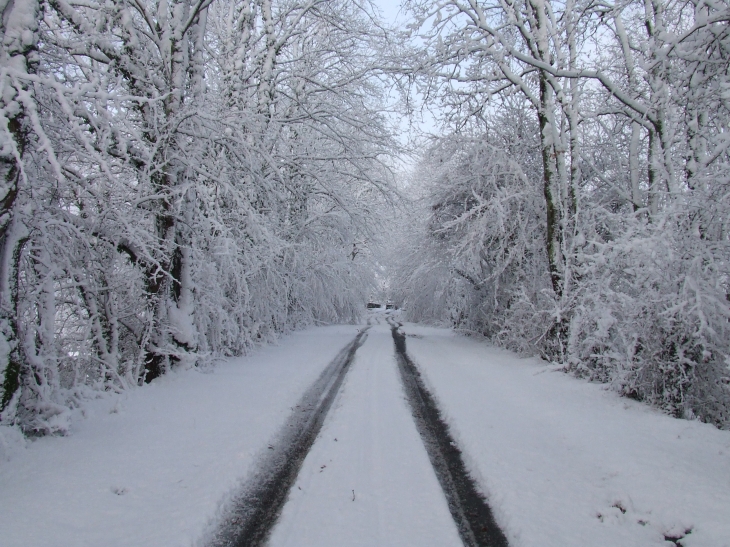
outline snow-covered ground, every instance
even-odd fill
[[[358,350],[351,370],[314,446],[306,459],[277,526],[273,530],[269,547],[368,547],[372,546],[457,547],[462,543],[404,397],[398,374],[390,329],[386,324],[370,328],[365,344]]]
[[[483,487],[513,547],[592,547],[673,546],[663,538],[691,532],[680,543],[685,547],[730,547],[730,434],[700,423],[675,420],[604,389],[553,371],[535,359],[525,359],[443,330],[406,324],[408,350],[437,399],[479,484]],[[77,416],[70,436],[34,440],[0,464],[0,543],[3,547],[164,546],[187,547],[199,544],[221,509],[221,503],[252,470],[306,388],[356,333],[356,326],[318,328],[296,333],[254,355],[219,365],[211,372],[189,371],[171,374],[142,389],[88,404],[85,417]],[[395,363],[393,342],[381,310],[369,314],[373,325],[304,464],[270,541],[271,546],[458,546],[460,541],[406,403]]]
[[[0,462],[0,546],[5,547],[166,547],[187,547],[199,540],[229,492],[246,476],[302,394],[343,346],[355,337],[357,326],[315,328],[290,335],[277,346],[267,347],[253,355],[218,365],[209,374],[191,370],[164,376],[144,388],[88,405],[85,419],[76,419],[70,436],[35,440],[10,460]]]
[[[498,522],[502,525],[513,547],[528,546],[605,546],[626,547],[671,546],[663,536],[679,537],[692,530],[681,542],[682,547],[726,547],[730,545],[730,433],[702,423],[674,419],[633,401],[620,397],[600,385],[588,383],[551,370],[537,359],[520,359],[510,353],[444,330],[405,324],[408,353],[420,367],[429,388],[434,393],[475,477],[487,492]]]

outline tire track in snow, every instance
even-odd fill
[[[357,351],[367,337],[368,326],[361,331],[350,344],[344,347],[303,396],[273,443],[269,447],[258,470],[242,489],[241,493],[235,496],[208,544],[211,547],[255,547],[264,545],[279,516],[304,460],[318,435],[322,425]]]
[[[465,547],[507,547],[508,543],[504,534],[497,524],[491,510],[467,470],[458,447],[450,434],[448,426],[442,418],[435,400],[424,384],[417,367],[407,354],[405,334],[398,331],[399,324],[389,320],[396,349],[396,353],[399,369],[407,397],[415,422],[444,493],[452,516],[456,524]]]
[[[366,343],[357,351],[355,359],[317,440],[308,454],[266,547],[461,547],[462,543],[439,483],[423,445],[404,394],[395,355],[390,326],[372,326]]]

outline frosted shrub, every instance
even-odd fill
[[[569,369],[579,375],[603,382],[609,382],[626,395],[653,403],[675,416],[696,417],[720,425],[728,424],[730,403],[730,375],[726,363],[730,348],[730,311],[726,295],[726,265],[711,251],[716,245],[674,230],[677,224],[667,221],[663,226],[643,225],[620,239],[586,250],[580,293],[570,327]]]

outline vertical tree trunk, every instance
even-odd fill
[[[15,205],[22,173],[22,161],[28,141],[28,135],[23,102],[19,97],[19,92],[32,93],[31,88],[17,76],[33,72],[37,44],[38,10],[38,0],[7,0],[0,12],[0,117],[0,219],[0,410],[6,409],[20,385],[20,377],[23,366],[22,352],[19,342],[17,311],[17,272],[20,253],[25,240],[18,220],[15,216]]]
[[[182,153],[176,126],[157,162],[164,166],[155,185],[159,192],[169,195],[162,203],[162,209],[156,217],[157,238],[163,251],[162,270],[150,268],[147,273],[147,292],[154,315],[153,328],[145,362],[145,381],[149,382],[164,373],[169,367],[190,355],[197,349],[197,334],[194,327],[195,299],[192,285],[191,238],[188,232],[193,221],[194,191],[185,191],[180,198],[179,210],[170,200],[187,183],[188,169],[181,159]],[[191,16],[189,0],[177,0],[171,9],[172,21],[167,21],[167,11],[161,9],[160,19],[170,26],[163,34],[169,42],[171,55],[168,60],[170,93],[165,103],[166,120],[171,124],[177,124],[186,106],[194,105],[204,92],[202,64],[203,35],[205,31],[206,11],[195,14],[195,23],[188,28],[183,27]],[[177,217],[182,214],[185,218],[183,222]],[[191,42],[194,50],[191,57]]]
[[[641,143],[641,126],[637,121],[631,121],[631,135],[628,153],[630,192],[634,212],[644,207],[644,201],[640,187],[640,179],[639,162]],[[636,75],[634,57],[629,42],[628,36],[626,32],[621,13],[614,14],[614,23],[617,36],[621,45],[629,88],[636,89],[638,85]]]
[[[630,176],[630,193],[632,200],[632,204],[634,213],[643,207],[643,198],[641,194],[640,183],[639,160],[641,141],[641,126],[636,122],[631,122],[631,136],[628,155]]]
[[[660,0],[644,0],[644,25],[647,32],[650,55],[649,60],[648,80],[650,92],[650,103],[655,113],[649,135],[648,163],[649,191],[649,208],[651,219],[657,216],[660,207],[662,191],[668,196],[675,190],[673,161],[671,157],[671,141],[669,123],[667,113],[667,105],[670,99],[665,66],[666,60],[660,57],[660,51],[663,45],[661,41],[664,28],[664,10]]]
[[[0,241],[0,337],[0,341],[4,341],[3,351],[6,355],[0,355],[0,359],[5,359],[5,369],[0,371],[0,412],[7,408],[20,386],[21,376],[25,361],[19,338],[18,309],[18,282],[20,258],[27,236],[25,229],[17,218],[14,218],[4,232]]]
[[[551,280],[553,290],[559,299],[562,295],[562,274],[560,265],[561,243],[561,232],[560,219],[561,207],[559,201],[559,193],[555,187],[558,176],[555,160],[556,153],[553,141],[553,131],[549,109],[553,107],[552,90],[544,73],[540,72],[540,99],[541,105],[538,113],[543,167],[543,188],[546,210],[546,249]]]
[[[544,70],[538,70],[539,84],[539,105],[538,112],[543,170],[543,186],[546,209],[546,247],[552,287],[557,298],[562,298],[564,285],[563,281],[563,212],[564,188],[561,188],[561,176],[566,170],[561,168],[560,161],[564,161],[564,155],[558,148],[560,143],[556,142],[558,133],[556,125],[554,91]],[[534,27],[535,43],[540,62],[552,64],[550,51],[546,7],[543,0],[529,0],[532,18],[531,23]]]
[[[568,123],[570,170],[567,180],[567,185],[564,227],[566,236],[564,240],[565,252],[564,292],[572,291],[574,260],[576,250],[574,246],[579,228],[577,223],[578,205],[578,190],[582,182],[581,157],[581,143],[579,129],[580,88],[578,79],[569,79],[568,86],[570,96],[569,101],[564,101],[563,107]],[[566,5],[566,27],[568,51],[568,69],[572,71],[576,68],[578,52],[576,42],[576,32],[574,18],[574,0],[570,0]]]

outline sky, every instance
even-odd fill
[[[401,11],[401,6],[402,0],[371,0],[380,10],[384,19],[389,22],[404,22],[407,18],[407,14]],[[437,125],[433,118],[433,114],[423,111],[421,115],[409,121],[416,125],[420,130],[432,133],[438,133]],[[408,139],[407,131],[408,123],[404,118],[402,128],[401,141],[405,144]],[[406,165],[412,166],[413,158],[409,157],[403,157],[402,159]],[[419,98],[421,94],[416,94]]]
[[[397,17],[400,10],[401,0],[373,0],[375,5],[379,7],[385,19],[389,21],[395,21]]]

